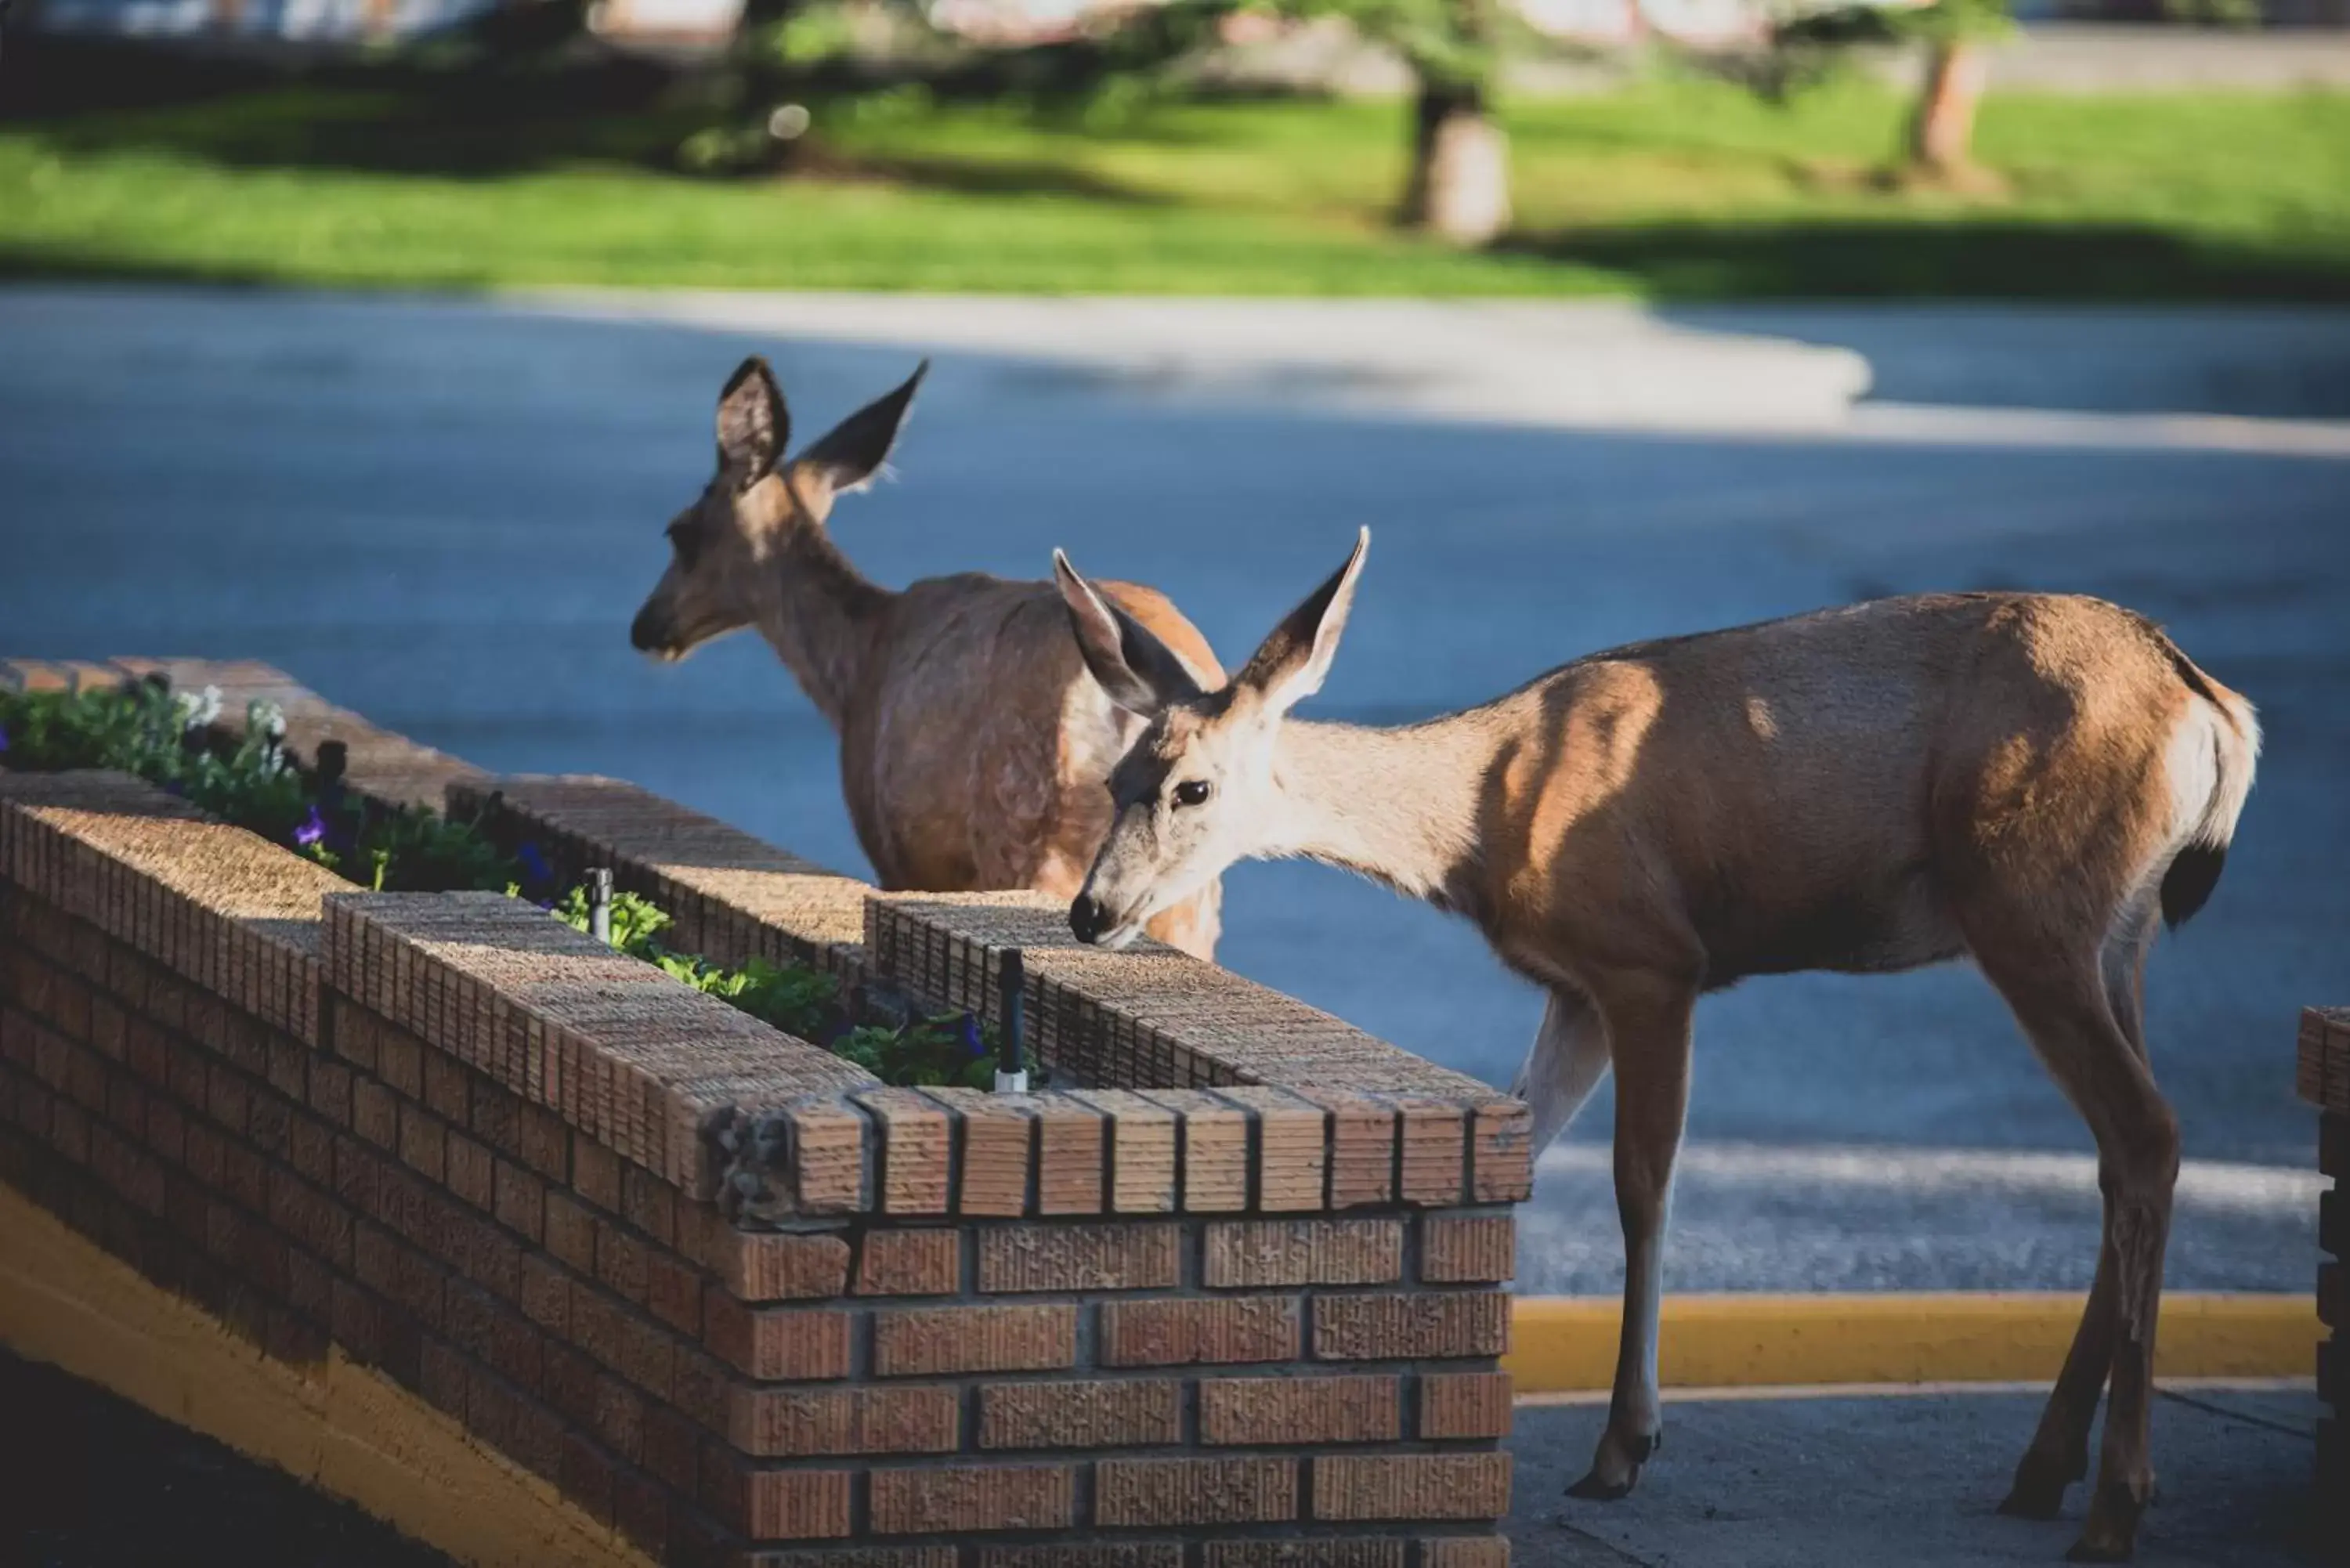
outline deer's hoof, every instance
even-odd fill
[[[2019,1464],[2011,1490],[1997,1510],[2005,1516],[2044,1521],[2058,1517],[2067,1487],[2083,1478],[2085,1467],[2045,1461],[2035,1452],[2028,1452]]]
[[[1630,1494],[1637,1480],[1637,1470],[1622,1480],[1609,1480],[1596,1469],[1567,1488],[1566,1496],[1584,1501],[1619,1501]]]
[[[2116,1563],[2129,1561],[2134,1553],[2135,1536],[2140,1516],[2154,1490],[2151,1475],[2140,1480],[2118,1483],[2101,1480],[2089,1509],[2082,1534],[2066,1554],[2071,1562]]]
[[[1589,1472],[1566,1490],[1569,1497],[1592,1501],[1613,1501],[1628,1495],[1637,1484],[1641,1468],[1661,1448],[1661,1433],[1643,1434],[1627,1438],[1611,1427],[1602,1438]]]
[[[2019,1476],[2009,1492],[1998,1506],[1997,1512],[2005,1516],[2041,1521],[2052,1521],[2059,1516],[2067,1483],[2060,1479]]]

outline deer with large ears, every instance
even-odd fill
[[[2159,920],[2183,921],[2211,892],[2252,777],[2260,734],[2251,705],[2205,675],[2152,623],[2095,598],[2012,593],[1905,597],[1600,653],[1564,666],[1482,707],[1398,729],[1290,720],[1290,708],[1320,687],[1340,640],[1367,546],[1367,530],[1345,566],[1282,623],[1223,691],[1203,691],[1171,651],[1055,555],[1056,576],[1087,662],[1108,693],[1149,725],[1109,776],[1117,815],[1070,917],[1081,940],[1116,947],[1243,857],[1304,856],[1351,869],[1475,920],[1503,961],[1548,991],[1547,1011],[1513,1092],[1532,1102],[1536,1150],[1558,1134],[1608,1070],[1617,1075],[1614,1178],[1627,1259],[1622,1335],[1609,1414],[1580,1498],[1624,1496],[1660,1437],[1657,1352],[1663,1231],[1689,1086],[1692,1010],[1700,995],[1752,975],[1812,970],[1879,973],[1967,956],[1980,965],[2095,1137],[2106,1213],[2095,1282],[2071,1350],[2003,1507],[2052,1519],[2069,1483],[2086,1475],[2088,1437],[2103,1386],[2112,1386],[2098,1478],[2075,1558],[2126,1558],[2153,1482],[2146,1437],[2155,1329],[2178,1147],[2178,1122],[2150,1075],[2142,1027],[2142,968]]]
[[[1074,896],[1109,823],[1106,775],[1142,722],[1108,702],[1079,659],[1053,586],[972,574],[926,579],[895,592],[863,577],[832,541],[826,524],[837,497],[868,484],[886,461],[928,366],[789,460],[787,406],[765,361],[752,358],[728,381],[718,403],[716,472],[701,495],[667,526],[671,559],[632,624],[634,647],[671,661],[715,637],[754,626],[839,735],[843,794],[860,843],[885,888],[926,891],[1027,889]],[[1161,594],[1122,583],[1104,592],[1196,681],[1217,686],[1223,671],[1205,640]],[[1211,879],[1152,915],[1152,935],[1203,958],[1211,957],[1220,927],[1220,888]]]

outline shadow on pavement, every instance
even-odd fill
[[[24,1361],[0,1350],[0,1563],[37,1568],[146,1568],[151,1564],[234,1564],[238,1568],[451,1568],[449,1560],[350,1507],[307,1488],[294,1479],[48,1366]]]
[[[1563,1491],[1585,1469],[1605,1417],[1605,1406],[1519,1407],[1511,1447],[1516,1457],[1510,1532],[1513,1568],[1610,1568],[1670,1563],[1676,1568],[1813,1568],[1820,1564],[1903,1563],[1915,1568],[1971,1568],[1991,1564],[2058,1564],[2081,1527],[2086,1487],[2072,1488],[2061,1521],[2035,1523],[1994,1512],[2041,1410],[2036,1391],[1900,1394],[1870,1397],[1783,1397],[1667,1402],[1664,1446],[1632,1496],[1613,1505],[1570,1501]],[[2192,1563],[2212,1568],[2273,1568],[2316,1561],[2312,1516],[2316,1397],[2303,1390],[2166,1392],[2154,1402],[2152,1433],[2159,1491],[2141,1527],[2137,1560],[2141,1568]]]

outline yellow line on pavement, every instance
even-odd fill
[[[1667,1296],[1662,1314],[1659,1375],[1668,1388],[2047,1381],[2060,1366],[2083,1308],[2084,1294],[2063,1292],[1824,1294],[1707,1294]],[[2178,1378],[2311,1376],[2321,1330],[2313,1294],[2174,1292],[2164,1295],[2158,1338],[2158,1375]],[[1504,1360],[1521,1396],[1607,1389],[1612,1381],[1618,1341],[1620,1303],[1613,1298],[1520,1297],[1514,1302],[1512,1349]]]

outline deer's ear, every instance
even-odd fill
[[[764,358],[754,356],[743,363],[725,385],[717,408],[716,427],[718,459],[722,471],[734,476],[739,488],[766,474],[786,446],[790,419],[780,389]]]
[[[1232,683],[1236,689],[1255,693],[1270,711],[1279,715],[1320,689],[1342,636],[1368,545],[1368,529],[1365,526],[1344,566],[1302,603],[1264,640]]]
[[[1172,703],[1199,696],[1201,689],[1178,656],[1157,636],[1110,602],[1073,567],[1063,552],[1054,551],[1055,580],[1069,613],[1074,634],[1087,666],[1113,704],[1146,719]]]
[[[861,489],[879,472],[893,447],[911,403],[930,368],[926,358],[902,385],[855,412],[795,460],[791,465],[793,477],[827,496]]]

